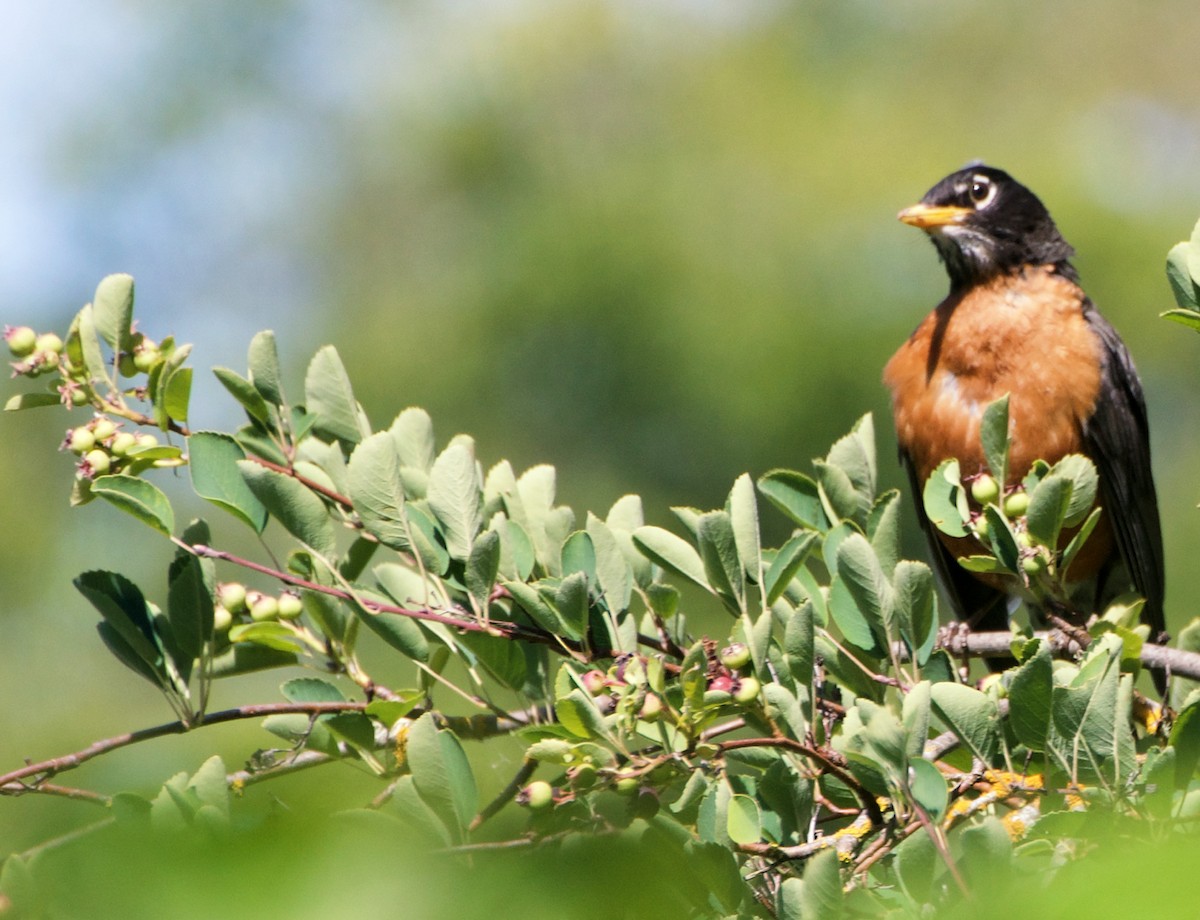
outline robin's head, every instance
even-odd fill
[[[953,288],[960,288],[1027,265],[1054,265],[1064,272],[1072,272],[1068,262],[1074,251],[1062,237],[1042,202],[1031,192],[1002,170],[978,165],[951,174],[932,187],[919,203],[900,212],[899,220],[924,230],[930,235],[946,265]]]

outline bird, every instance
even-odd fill
[[[950,291],[887,362],[883,376],[890,394],[901,463],[907,473],[937,574],[957,619],[980,631],[1006,630],[1020,590],[1015,579],[967,571],[956,560],[981,551],[975,537],[952,537],[938,530],[925,514],[920,497],[927,478],[945,459],[957,458],[964,483],[987,471],[979,434],[982,412],[991,402],[1008,394],[1010,451],[1005,487],[1020,483],[1038,458],[1053,464],[1067,454],[1080,453],[1091,459],[1099,476],[1098,503],[1102,509],[1096,528],[1066,574],[1074,598],[1083,597],[1090,609],[1069,611],[1076,626],[1109,600],[1131,588],[1145,600],[1141,615],[1154,641],[1165,641],[1163,542],[1150,453],[1148,419],[1142,385],[1125,343],[1085,293],[1071,259],[1075,255],[1038,196],[1000,169],[977,163],[950,174],[933,186],[918,203],[899,212],[899,220],[924,231],[933,242],[949,277]]]

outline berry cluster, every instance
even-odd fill
[[[77,468],[77,478],[82,479],[93,479],[100,476],[125,470],[138,454],[161,446],[157,436],[149,432],[133,432],[121,430],[121,424],[104,415],[98,414],[86,424],[68,430],[60,449],[76,454],[80,459]]]
[[[303,611],[302,600],[296,592],[285,590],[277,596],[269,595],[236,582],[228,582],[218,585],[217,600],[214,610],[214,629],[219,633],[225,633],[238,621],[263,622],[277,620],[296,620]]]
[[[1049,548],[1037,546],[1030,536],[1025,518],[1030,506],[1030,494],[1023,485],[1017,485],[1005,491],[993,476],[982,472],[971,481],[970,490],[971,497],[981,508],[990,505],[997,506],[1012,525],[1014,536],[1020,551],[1021,567],[1026,576],[1035,577],[1047,571]],[[971,526],[975,534],[986,544],[990,537],[990,526],[986,515],[981,512],[972,512]]]
[[[19,361],[13,362],[14,376],[36,377],[59,368],[62,361],[64,346],[62,339],[54,332],[37,334],[30,326],[5,326],[4,337],[11,353]]]

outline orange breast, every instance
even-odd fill
[[[1102,348],[1083,313],[1083,296],[1077,285],[1044,267],[1029,267],[1017,274],[1004,276],[947,299],[930,314],[886,365],[883,378],[890,390],[899,446],[909,455],[922,484],[943,459],[958,458],[964,478],[986,469],[979,437],[982,413],[989,403],[1009,393],[1010,438],[1009,485],[1021,480],[1038,457],[1052,463],[1066,454],[1083,451],[1082,427],[1093,411],[1101,387]],[[1080,558],[1071,575],[1092,566]]]

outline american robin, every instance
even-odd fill
[[[883,379],[890,389],[902,464],[907,470],[923,528],[956,616],[978,630],[1007,630],[1009,598],[1016,586],[993,576],[975,576],[957,564],[955,558],[981,551],[973,537],[955,538],[941,533],[925,516],[920,499],[925,481],[943,460],[957,457],[964,480],[986,470],[980,439],[981,415],[988,403],[1009,394],[1010,454],[1006,485],[1018,484],[1038,457],[1052,463],[1072,452],[1090,457],[1099,475],[1100,522],[1066,575],[1088,614],[1131,585],[1145,600],[1142,616],[1156,642],[1163,636],[1164,565],[1160,523],[1150,459],[1147,415],[1140,381],[1124,343],[1081,288],[1070,260],[1075,251],[1063,238],[1040,199],[1003,171],[979,164],[954,173],[937,183],[918,204],[901,211],[898,219],[929,234],[950,276],[950,292],[887,363]]]

